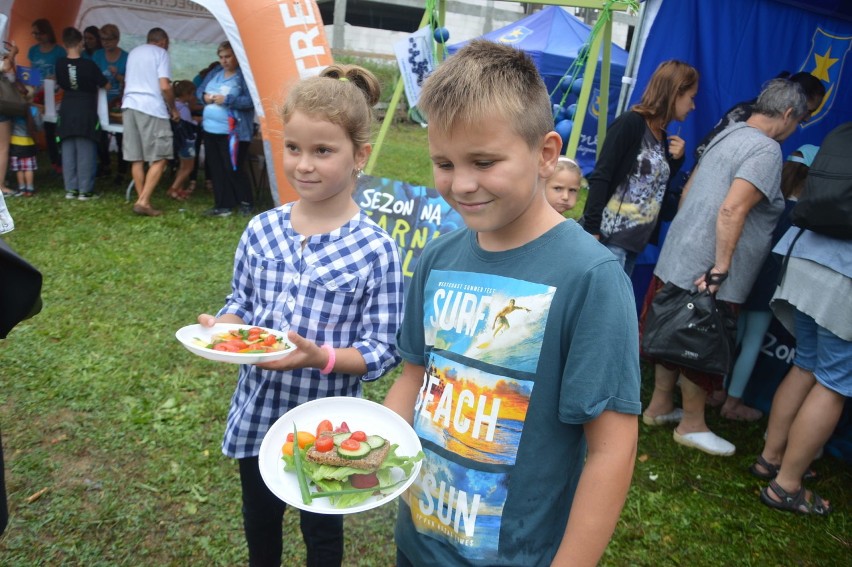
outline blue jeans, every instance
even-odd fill
[[[283,515],[287,505],[271,492],[264,482],[260,473],[257,457],[238,459],[242,492],[242,509],[245,533],[248,546],[250,567],[277,567],[281,566]],[[300,511],[300,526],[307,549],[306,566],[311,567],[338,567],[342,564],[343,552],[343,517],[339,515],[329,515]]]
[[[614,254],[627,275],[631,276],[634,269],[638,254],[635,252],[631,252],[618,246],[609,244],[604,244],[604,246]]]

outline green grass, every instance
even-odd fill
[[[245,563],[236,463],[221,455],[220,442],[236,375],[234,366],[205,361],[180,348],[173,331],[194,321],[197,313],[217,310],[228,291],[233,255],[245,218],[209,219],[200,215],[213,201],[203,190],[183,206],[165,198],[161,188],[153,202],[167,211],[163,218],[143,218],[132,215],[121,190],[99,180],[104,198],[86,203],[64,200],[60,183],[43,169],[39,172],[36,198],[8,200],[18,228],[4,238],[44,273],[44,312],[18,326],[0,345],[0,424],[6,456],[11,522],[0,542],[0,564],[17,567],[40,565],[128,566],[149,565],[231,566]],[[838,510],[826,520],[773,512],[757,502],[760,483],[745,470],[759,450],[765,422],[754,424],[729,423],[710,411],[709,426],[738,445],[737,456],[717,459],[672,443],[670,429],[641,427],[638,463],[624,513],[602,563],[606,565],[848,565],[852,556],[852,478],[849,467],[827,457],[815,464],[823,479],[816,485]],[[346,518],[346,566],[387,566],[393,564],[393,519],[396,507],[391,505]],[[423,130],[416,126],[393,126],[375,174],[428,185],[431,180]],[[286,514],[284,565],[302,565],[304,553],[296,514]],[[366,387],[367,398],[381,400],[393,376]],[[651,378],[646,375],[643,398],[647,403]]]

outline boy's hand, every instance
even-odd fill
[[[293,353],[279,360],[257,364],[258,368],[281,371],[304,368],[324,368],[328,362],[329,356],[322,348],[315,343],[303,337],[291,330],[287,334],[287,339],[297,348]]]

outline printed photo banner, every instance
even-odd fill
[[[404,85],[405,94],[410,108],[415,107],[418,103],[422,85],[425,79],[431,74],[435,67],[435,63],[432,51],[432,34],[431,27],[427,26],[394,43],[394,50]]]
[[[392,237],[399,248],[403,271],[406,282],[411,278],[415,265],[427,242],[441,235],[464,226],[461,216],[448,205],[434,188],[414,185],[400,181],[363,175],[359,179],[354,198],[359,207]]]

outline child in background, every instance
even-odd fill
[[[180,80],[173,84],[175,96],[175,104],[180,116],[180,123],[174,130],[174,138],[176,157],[179,161],[178,169],[167,195],[175,200],[186,201],[192,193],[192,189],[185,189],[184,187],[194,167],[196,154],[196,143],[198,135],[198,128],[196,120],[192,117],[191,106],[196,100],[196,88],[193,82],[188,80]]]
[[[397,566],[592,565],[599,560],[615,528],[629,488],[637,448],[640,380],[636,311],[630,283],[617,259],[576,223],[564,219],[546,201],[542,187],[552,174],[563,143],[553,124],[548,92],[531,58],[509,46],[475,39],[443,64],[425,81],[418,106],[428,115],[428,138],[436,189],[468,226],[428,242],[406,291],[405,313],[396,344],[406,364],[384,402],[412,425],[422,441],[425,455],[420,475],[400,504],[396,526]],[[505,329],[495,337],[490,330],[497,319]]]
[[[558,212],[563,215],[567,211],[573,209],[576,204],[580,187],[582,175],[581,169],[573,159],[563,156],[559,156],[554,173],[547,181],[545,187],[546,198],[549,204]]]
[[[774,254],[769,254],[760,271],[749,295],[743,304],[739,315],[737,327],[740,351],[729,379],[726,398],[719,412],[724,418],[739,421],[758,421],[763,415],[760,410],[746,406],[742,401],[742,397],[751,376],[765,336],[773,317],[770,307],[770,301],[778,284],[781,265],[781,258]],[[817,146],[808,144],[800,147],[789,156],[782,169],[781,190],[785,198],[785,208],[773,233],[772,248],[778,242],[791,226],[790,214],[804,188],[809,169],[819,149]]]
[[[17,116],[12,118],[12,131],[9,154],[10,158],[9,169],[17,174],[18,190],[12,195],[17,196],[31,197],[35,195],[34,180],[34,173],[37,169],[37,148],[35,140],[36,128],[34,114],[39,111],[32,105],[33,93],[33,88],[19,83],[14,83],[30,105],[30,112],[25,116]]]
[[[353,198],[356,180],[370,153],[371,107],[378,101],[380,86],[373,74],[358,66],[333,66],[326,68],[319,76],[302,80],[291,89],[281,112],[284,129],[284,173],[300,199],[255,216],[248,225],[237,248],[231,294],[217,316],[199,315],[199,324],[211,326],[217,322],[247,324],[278,330],[289,329],[288,338],[298,349],[282,360],[254,366],[241,365],[237,388],[231,403],[223,445],[224,454],[239,461],[244,525],[251,566],[281,565],[282,521],[286,505],[265,486],[257,464],[261,442],[269,427],[285,412],[307,401],[334,396],[360,396],[361,382],[376,380],[398,363],[394,338],[402,315],[402,269],[395,242],[359,208]],[[300,511],[302,532],[307,548],[307,566],[341,566],[343,553],[343,517]]]

